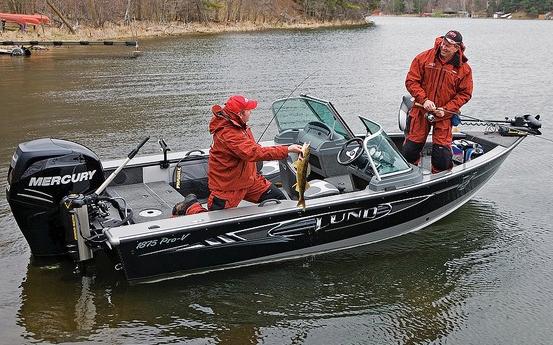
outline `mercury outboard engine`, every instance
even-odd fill
[[[7,199],[19,227],[26,239],[34,256],[50,256],[67,254],[64,223],[60,205],[62,198],[70,194],[85,194],[90,193],[97,189],[105,180],[101,163],[97,155],[89,149],[79,144],[64,140],[46,138],[26,142],[19,145],[12,159],[8,174]]]

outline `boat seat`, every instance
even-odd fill
[[[355,190],[353,182],[350,174],[346,174],[344,175],[340,175],[328,177],[324,179],[327,182],[331,184],[337,188],[340,192],[341,193],[345,193],[352,192]]]
[[[296,171],[292,163],[292,159],[289,157],[286,159],[279,161],[281,175],[282,187],[286,193],[293,199],[297,200],[298,194],[293,186],[296,182]],[[308,180],[310,187],[305,191],[304,195],[305,199],[310,199],[333,195],[340,194],[340,190],[332,183],[328,181],[319,179]]]
[[[191,155],[186,157],[178,163],[173,174],[173,180],[170,184],[184,197],[193,192],[201,202],[206,202],[210,193],[208,187],[208,155]],[[275,183],[280,181],[280,174],[278,161],[264,161],[260,173],[270,181]],[[177,176],[181,177],[179,183],[176,182]]]
[[[304,193],[304,197],[306,200],[313,199],[321,197],[333,195],[340,194],[340,192],[338,188],[332,184],[324,180],[315,179],[308,181],[310,186]]]
[[[260,173],[268,180],[273,183],[281,182],[280,181],[280,177],[279,162],[275,160],[276,161],[263,161],[263,165],[261,170]]]
[[[184,197],[193,192],[200,200],[207,200],[209,195],[208,182],[208,156],[204,155],[189,155],[178,163],[173,174],[173,180],[170,184]]]

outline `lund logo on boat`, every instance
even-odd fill
[[[315,231],[331,228],[326,231],[338,230],[342,226],[334,227],[338,225],[349,225],[368,220],[371,221],[386,216],[391,212],[392,208],[391,204],[381,204],[375,207],[359,209],[345,211],[321,216],[316,218],[316,222]]]
[[[459,191],[463,191],[476,176],[476,173],[472,173],[472,174],[463,177],[462,181],[458,186],[457,188]]]
[[[96,170],[84,172],[69,175],[59,176],[37,177],[31,177],[29,184],[30,187],[37,186],[47,186],[60,185],[79,182],[84,181],[91,180],[96,172]]]

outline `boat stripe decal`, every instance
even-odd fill
[[[388,213],[377,218],[378,219],[393,213],[393,204],[396,204],[400,202],[421,198],[422,200],[407,207],[400,210],[396,211],[397,212],[407,209],[416,205],[426,200],[436,194],[432,194],[419,197],[415,197],[404,199],[382,204],[380,205],[390,205],[391,209]],[[274,229],[286,224],[299,222],[305,220],[333,214],[336,212],[331,210],[330,212],[320,213],[312,216],[304,217],[292,220],[285,221],[275,224],[270,228],[269,232]],[[227,235],[231,234],[236,237],[240,237],[236,234],[243,232],[255,230],[261,228],[269,226],[267,225],[263,225],[257,227],[241,230],[231,233],[227,233]],[[350,208],[348,209],[342,210],[342,212],[354,211],[359,208]],[[367,222],[364,222],[360,224],[367,223],[375,219],[371,219]]]
[[[246,239],[237,235],[236,236],[236,232],[231,232],[233,233],[226,233],[225,235],[229,237],[230,238],[234,238],[238,240],[239,241],[246,241]]]
[[[205,247],[206,246],[201,244],[198,244],[194,245],[187,247],[177,249],[174,251],[183,251],[193,249]]]
[[[141,256],[147,256],[155,254],[157,254],[165,252],[170,252],[183,249],[191,246],[189,244],[185,244],[179,246],[168,248],[163,249],[142,254],[138,255]]]
[[[392,209],[389,213],[390,215],[407,209],[417,205],[427,200],[435,194],[429,194],[431,195],[426,195],[418,197],[409,198],[391,202],[387,203],[392,207]],[[413,201],[415,200],[417,201],[412,204],[411,204],[406,207],[399,209],[394,209],[394,205],[397,204],[401,202],[409,201]]]
[[[226,243],[231,243],[236,242],[236,241],[223,235],[219,235],[221,236],[216,237]]]
[[[24,197],[30,198],[33,199],[39,200],[50,203],[54,203],[50,200],[39,197],[26,194],[18,193],[17,195]]]
[[[24,188],[25,191],[33,192],[39,194],[46,196],[50,198],[51,198],[53,197],[49,194],[42,192],[32,189]]]

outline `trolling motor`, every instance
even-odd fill
[[[542,125],[540,119],[540,115],[535,116],[528,114],[521,116],[517,116],[513,119],[506,118],[506,121],[512,126],[517,128],[513,129],[505,126],[499,126],[499,134],[506,136],[517,136],[521,134],[516,131],[522,131],[526,133],[537,135],[541,135],[540,129]]]
[[[541,115],[532,116],[534,115],[527,114],[522,116],[517,116],[513,119],[509,120],[510,124],[517,127],[528,127],[536,130],[540,129],[542,125],[540,121],[539,122],[540,116]],[[508,118],[505,119],[508,120]]]

